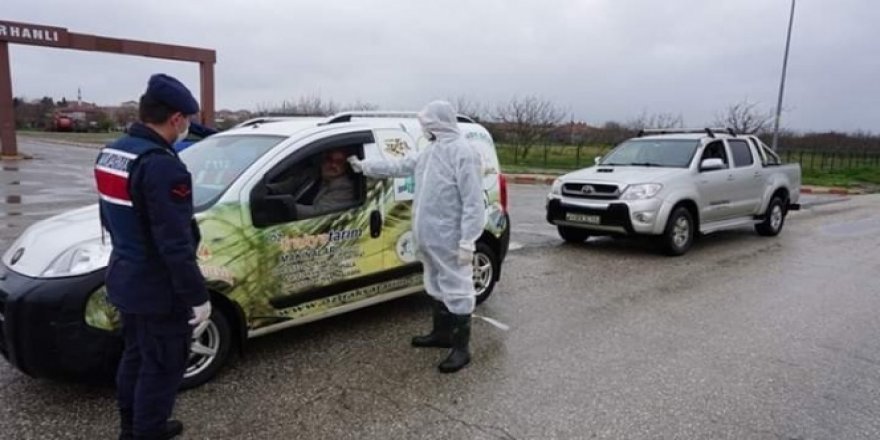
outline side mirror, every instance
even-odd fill
[[[289,222],[295,219],[297,214],[296,205],[296,200],[290,195],[268,195],[262,197],[251,199],[251,208],[252,220],[255,227],[265,227]]]
[[[596,156],[594,159],[594,163],[598,166],[602,158],[602,156]]]
[[[716,158],[710,158],[702,161],[700,165],[700,171],[711,171],[723,169],[728,168],[725,164],[722,159]]]

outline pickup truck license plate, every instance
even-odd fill
[[[566,213],[565,217],[567,221],[590,224],[600,224],[601,220],[600,216],[596,215],[592,215],[573,213]]]

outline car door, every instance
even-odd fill
[[[382,179],[371,179],[352,171],[345,160],[349,155],[369,156],[376,147],[373,134],[370,130],[319,136],[294,147],[264,173],[254,176],[253,185],[242,194],[243,213],[250,230],[238,239],[247,268],[231,296],[244,308],[252,329],[290,319],[297,319],[324,314],[353,303],[367,300],[392,288],[396,277],[387,275],[384,261],[387,244],[382,235],[383,227],[379,201],[384,190]],[[330,161],[344,168],[341,186],[328,179],[326,170]],[[351,196],[348,200],[345,193],[350,189]]]
[[[757,214],[762,196],[764,183],[759,161],[757,160],[752,148],[745,139],[727,139],[731,160],[733,179],[730,186],[731,202],[731,215],[736,217],[753,215]]]
[[[382,185],[386,185],[387,189],[378,200],[383,217],[383,234],[387,250],[384,261],[388,270],[401,270],[408,274],[421,272],[415,253],[415,246],[411,230],[412,222],[412,202],[415,191],[415,181],[414,176],[383,179]],[[377,129],[373,131],[376,139],[375,147],[367,150],[367,159],[388,160],[400,160],[416,156],[421,147],[409,133],[399,129]]]
[[[733,178],[729,163],[726,147],[723,141],[717,140],[709,143],[703,148],[698,164],[698,173],[696,184],[697,190],[700,196],[700,218],[703,223],[727,219],[730,215],[731,196],[728,191]],[[724,163],[725,167],[721,169],[709,170],[702,169],[701,165],[703,161],[710,158],[721,159]]]

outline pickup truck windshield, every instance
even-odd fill
[[[618,146],[601,161],[599,165],[608,166],[648,166],[682,168],[687,168],[690,164],[699,144],[698,140],[680,140],[668,139],[656,140],[641,139],[626,141]]]
[[[213,136],[194,144],[180,153],[180,157],[186,165],[193,178],[193,204],[196,212],[202,211],[212,206],[237,178],[260,157],[273,147],[286,138],[278,136],[252,135],[242,135],[240,136]]]

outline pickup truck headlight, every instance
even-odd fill
[[[648,183],[644,184],[629,185],[621,196],[621,200],[642,200],[649,199],[655,196],[664,187],[660,184],[654,183]]]
[[[110,255],[112,248],[109,244],[104,244],[101,239],[97,239],[76,244],[65,251],[52,262],[46,270],[42,273],[42,277],[49,278],[56,278],[74,276],[89,273],[104,267],[108,264]]]
[[[561,179],[555,179],[551,187],[550,194],[558,196],[562,194],[561,193],[563,183]]]

